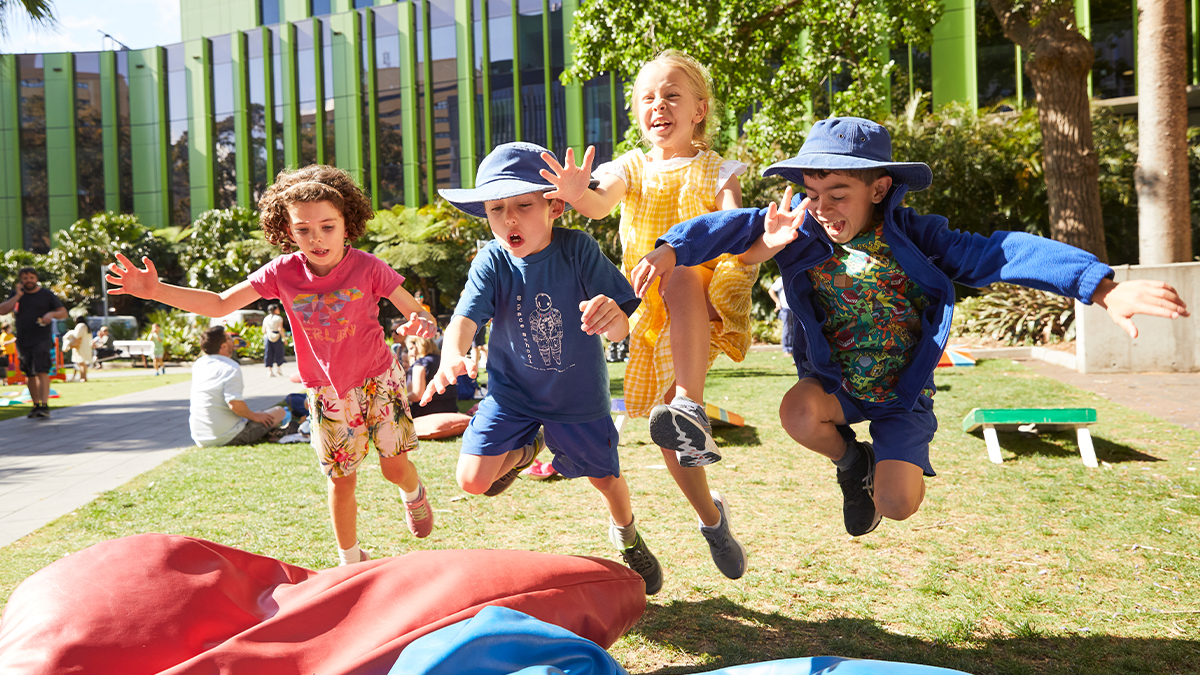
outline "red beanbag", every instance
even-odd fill
[[[155,673],[351,674],[387,673],[402,649],[417,637],[473,616],[487,605],[508,606],[608,647],[635,623],[645,609],[644,583],[636,573],[612,561],[517,551],[453,550],[425,551],[316,572],[203,540],[172,535],[144,534],[101,543],[57,561],[26,579],[11,595],[0,624],[0,673],[74,673],[135,675]]]
[[[447,438],[463,434],[470,422],[471,416],[460,413],[432,413],[414,418],[413,422],[418,438],[422,440]]]

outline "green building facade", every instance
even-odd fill
[[[0,248],[46,251],[55,233],[76,221],[107,210],[136,214],[150,228],[187,224],[206,209],[254,205],[280,169],[315,163],[337,164],[363,183],[377,208],[428,203],[439,188],[470,187],[477,164],[492,146],[519,139],[562,150],[597,145],[598,161],[609,158],[627,126],[621,82],[607,74],[583,84],[562,85],[558,78],[571,61],[570,25],[578,0],[181,0],[182,43],[137,50],[44,54],[0,54]],[[934,105],[960,100],[978,106],[1033,98],[1031,86],[1020,74],[1021,51],[1003,37],[985,0],[945,0],[946,14],[935,28],[929,53],[894,46],[893,100],[904,100],[917,89],[932,92]],[[1097,49],[1091,85],[1095,98],[1123,102],[1136,95],[1135,0],[1080,0],[1076,15]],[[1199,84],[1197,12],[1200,0],[1189,0],[1189,82]]]

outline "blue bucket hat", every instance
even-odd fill
[[[803,170],[855,170],[881,168],[886,169],[896,182],[906,184],[911,191],[925,190],[932,184],[932,172],[927,164],[919,162],[892,162],[890,134],[883,126],[869,120],[853,117],[834,117],[819,121],[813,125],[801,149],[795,157],[773,164],[763,171],[762,176],[781,175],[795,183],[803,183]]]
[[[545,152],[558,159],[552,152],[536,144],[524,142],[513,142],[497,146],[481,162],[476,175],[476,187],[472,189],[439,189],[439,194],[456,207],[468,214],[483,218],[487,217],[483,202],[503,199],[533,192],[548,192],[557,188],[539,174],[540,170],[549,168],[541,154]],[[589,186],[594,188],[599,182],[593,179]]]

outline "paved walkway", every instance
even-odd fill
[[[188,427],[190,381],[54,410],[50,419],[28,419],[23,417],[0,421],[0,546],[4,546],[87,503],[101,493],[111,490],[193,446]],[[304,389],[287,378],[271,378],[261,364],[242,365],[247,404],[256,411],[274,405],[283,395]],[[90,373],[93,386],[103,387],[107,378],[121,376],[130,371],[106,369]],[[296,370],[291,362],[283,368],[288,376]],[[179,367],[169,367],[168,372],[181,372]],[[139,370],[131,372],[144,375],[150,371]]]
[[[32,420],[23,417],[0,422],[0,546],[4,546],[87,503],[104,491],[111,490],[193,446],[188,429],[189,381],[53,411],[52,419]],[[1134,374],[1083,374],[1027,357],[1016,359],[1040,374],[1094,392],[1130,408],[1140,410],[1200,432],[1200,373]],[[286,378],[271,378],[260,364],[243,366],[247,402],[253,409],[263,409],[302,387]],[[97,371],[96,386],[102,386],[106,377],[119,377],[122,371]],[[988,359],[986,351],[978,351],[975,356]],[[289,363],[284,372],[294,372],[294,365]]]

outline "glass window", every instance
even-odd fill
[[[311,0],[310,5],[310,16],[325,16],[332,13],[331,6],[331,0]]]
[[[561,0],[554,0],[550,3],[551,81],[552,109],[552,143],[549,147],[562,158],[567,147],[565,88],[559,79],[565,69],[562,24],[563,15]]]
[[[542,6],[540,0],[519,0],[519,62],[521,90],[522,140],[547,146],[546,127],[546,107],[545,84],[543,66],[544,56],[542,22]]]
[[[75,54],[75,129],[78,211],[78,218],[87,218],[105,211],[105,201],[103,125],[100,83],[100,54],[95,51]]]
[[[266,64],[263,50],[262,29],[247,32],[248,108],[247,113],[249,118],[251,162],[252,175],[250,180],[252,192],[251,201],[256,204],[265,190],[268,179],[266,132]]]
[[[50,237],[48,213],[48,187],[43,57],[39,54],[18,55],[20,86],[19,115],[20,119],[20,150],[23,232],[24,248],[40,253],[46,253],[50,247]]]
[[[429,192],[427,182],[426,140],[425,89],[425,23],[420,0],[413,0],[412,4],[416,28],[414,49],[416,54],[415,73],[415,86],[417,94],[416,106],[417,116],[418,143],[417,154],[418,162],[419,200],[413,200],[420,204],[426,203],[426,196]]]
[[[976,0],[976,61],[978,102],[981,107],[990,107],[1015,98],[1017,86],[1016,60],[1016,46],[1005,37],[1001,25],[990,5],[986,0]]]
[[[1135,95],[1135,68],[1133,10],[1130,0],[1106,0],[1091,2],[1090,7],[1092,42],[1095,53],[1093,68],[1093,95],[1097,98],[1115,98]]]
[[[284,75],[282,55],[282,43],[280,37],[281,28],[277,26],[269,28],[271,35],[272,64],[271,68],[272,76],[271,80],[274,108],[273,124],[274,152],[274,164],[271,168],[268,183],[274,183],[274,177],[283,170],[285,163],[284,134],[283,121],[285,117],[283,87]]]
[[[373,7],[375,4],[374,0],[354,0],[354,9],[361,9]]]
[[[167,57],[167,96],[169,128],[168,132],[170,147],[171,225],[188,226],[191,222],[188,129],[188,120],[185,58],[184,47],[182,43],[165,46]]]
[[[435,153],[439,160],[435,168],[437,188],[461,188],[461,137],[459,127],[459,105],[456,28],[454,18],[454,0],[429,0],[430,22],[430,39],[433,79],[433,133]],[[436,151],[447,149],[448,153],[440,153]]]
[[[272,25],[280,22],[280,0],[260,0],[260,6],[259,25]]]
[[[212,73],[214,148],[213,147],[215,208],[225,209],[237,206],[237,196],[234,77],[232,55],[233,40],[230,34],[212,38]]]
[[[375,18],[375,41],[377,112],[376,119],[377,139],[376,144],[379,202],[380,208],[387,208],[404,203],[404,174],[402,140],[402,105],[400,84],[398,18],[397,5],[386,5],[373,10]]]
[[[490,147],[514,141],[516,137],[515,132],[515,117],[513,87],[513,26],[511,3],[506,0],[490,0],[488,9],[489,41],[489,61],[491,92],[490,112],[492,137],[490,141]]]
[[[483,76],[487,56],[483,52],[484,39],[483,34],[486,24],[485,18],[482,14],[481,0],[473,0],[473,20],[474,62],[472,66],[472,78],[474,82],[475,98],[475,160],[477,164],[486,154],[490,148],[485,137],[485,129],[484,104],[486,100]]]
[[[321,28],[323,95],[324,99],[323,104],[322,129],[324,145],[324,157],[319,159],[325,164],[333,166],[337,165],[335,123],[335,107],[336,101],[333,77],[333,57],[332,32],[330,23],[328,19],[319,21]]]
[[[373,38],[369,27],[370,9],[359,10],[361,16],[359,23],[360,66],[361,76],[359,86],[361,97],[360,113],[361,117],[360,151],[362,171],[362,184],[369,193],[372,185],[371,139],[372,135],[371,129],[375,122],[371,115],[371,69],[373,65],[370,61]]]
[[[120,51],[116,53],[117,69],[116,93],[118,118],[116,126],[118,137],[119,210],[123,213],[130,213],[134,211],[133,200],[131,133],[128,51]]]
[[[316,163],[317,100],[315,52],[312,25],[308,20],[294,24],[297,44],[297,69],[300,128],[300,156],[299,163],[301,167]]]
[[[610,93],[610,73],[605,73],[587,82],[583,86],[584,105],[585,144],[596,147],[594,166],[612,159],[613,155],[612,103]]]
[[[932,90],[932,72],[929,52],[918,51],[902,44],[891,50],[890,56],[896,65],[892,72],[892,110],[894,114],[902,113],[911,97],[923,92],[927,98]]]

